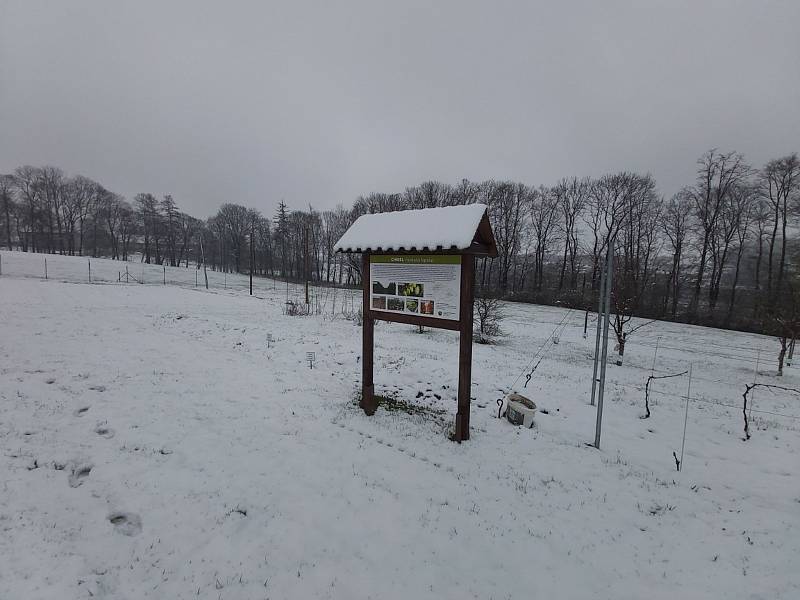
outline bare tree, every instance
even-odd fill
[[[767,266],[767,288],[768,302],[773,303],[776,296],[780,294],[785,272],[786,263],[787,231],[790,203],[796,199],[800,185],[800,161],[795,153],[790,155],[768,162],[760,174],[760,180],[762,192],[772,210],[772,232],[770,237]],[[780,257],[778,261],[775,285],[773,287],[774,258],[775,248],[779,227],[781,232]]]
[[[166,251],[170,266],[177,266],[178,240],[179,231],[178,214],[178,208],[172,196],[168,193],[161,201],[159,205],[161,214],[163,215],[163,233],[165,240]]]
[[[538,190],[532,190],[528,191],[531,229],[533,233],[534,249],[534,288],[538,291],[542,290],[544,279],[544,269],[545,259],[557,239],[558,228],[560,213],[559,199],[551,189],[541,186]]]
[[[55,167],[46,166],[39,169],[40,188],[42,192],[42,214],[48,228],[48,251],[53,252],[58,251],[64,254],[63,235],[63,228],[61,216],[62,210],[62,199],[65,180],[63,171]]]
[[[143,240],[143,254],[142,258],[143,262],[150,264],[151,262],[160,263],[159,230],[159,225],[161,218],[159,210],[159,203],[153,194],[147,193],[141,193],[136,195],[135,200],[136,212],[142,228]]]
[[[749,236],[750,236],[756,197],[755,189],[749,185],[740,185],[733,189],[728,218],[731,222],[731,226],[735,231],[737,248],[733,279],[731,285],[728,308],[724,323],[726,327],[730,326],[733,315],[736,298],[736,293],[739,280],[742,260]],[[719,282],[716,288],[719,289]]]
[[[407,188],[403,196],[403,203],[405,208],[411,209],[432,208],[432,207],[445,206],[452,204],[453,191],[451,185],[435,181],[426,181],[417,186]]]
[[[663,231],[671,246],[672,259],[668,282],[668,292],[665,296],[665,304],[671,297],[671,315],[674,319],[677,314],[677,308],[681,293],[683,257],[689,225],[688,221],[691,202],[691,191],[684,189],[676,194],[667,205],[661,225]]]
[[[689,310],[690,317],[696,320],[699,309],[699,303],[709,249],[717,229],[724,202],[732,187],[746,179],[750,173],[750,167],[745,163],[742,155],[734,152],[720,153],[712,148],[698,160],[698,179],[693,191],[692,197],[694,201],[695,215],[700,224],[702,240],[700,246],[700,255],[693,293],[690,301]]]
[[[13,250],[11,232],[11,225],[12,213],[16,212],[16,207],[12,197],[15,187],[14,179],[12,175],[0,175],[0,200],[2,200],[3,228],[6,240],[6,245],[9,250]]]
[[[562,179],[553,189],[563,220],[561,225],[563,237],[564,249],[559,278],[558,290],[564,288],[566,270],[568,263],[570,268],[569,286],[573,291],[577,286],[577,278],[576,261],[579,245],[577,223],[578,219],[582,214],[587,204],[591,185],[588,178],[580,179],[576,177]]]
[[[587,223],[591,229],[593,237],[592,258],[592,290],[597,289],[599,269],[602,256],[606,253],[607,247],[616,237],[627,215],[632,183],[637,176],[627,172],[603,176],[596,180],[592,181],[589,193]]]
[[[507,182],[498,182],[490,181],[482,184],[482,195],[488,204],[493,224],[498,255],[498,287],[503,294],[508,290],[509,274],[517,256],[521,243],[521,238],[524,226],[528,194],[524,185]]]
[[[766,321],[764,325],[765,331],[775,336],[780,344],[777,375],[782,377],[785,357],[788,348],[789,342],[796,339],[800,333],[800,290],[794,281],[788,281],[779,299],[766,310]]]
[[[474,305],[474,309],[476,318],[475,322],[476,328],[475,335],[475,339],[478,343],[485,344],[490,344],[496,341],[498,337],[504,335],[501,324],[505,316],[502,305],[497,297],[480,292],[476,296]]]
[[[28,165],[16,168],[14,174],[14,181],[16,185],[19,197],[25,204],[27,211],[27,218],[28,236],[24,236],[20,241],[23,251],[27,251],[29,246],[32,252],[36,252],[39,245],[36,240],[35,229],[41,224],[37,216],[39,209],[39,201],[41,193],[41,188],[39,176],[39,169]]]

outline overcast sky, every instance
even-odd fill
[[[22,164],[54,164],[71,174],[82,173],[131,199],[137,192],[172,193],[181,208],[199,217],[209,216],[222,201],[245,204],[271,214],[281,197],[293,208],[329,208],[371,191],[393,192],[430,178],[455,183],[461,179],[508,178],[539,186],[569,175],[596,175],[615,170],[651,171],[667,196],[693,179],[696,158],[709,147],[740,150],[755,165],[800,148],[800,1],[526,2],[226,2],[68,1],[0,0],[0,173]]]

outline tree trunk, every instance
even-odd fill
[[[561,291],[563,287],[565,276],[568,255],[569,247],[569,238],[565,242],[564,252],[561,266],[559,279],[558,290]]]
[[[725,320],[725,327],[729,328],[735,302],[736,290],[738,282],[740,270],[741,261],[743,253],[744,244],[741,244],[737,255],[734,277],[732,284],[731,291],[727,314]]]
[[[699,310],[699,302],[701,291],[702,283],[707,255],[710,236],[710,229],[705,229],[704,237],[700,260],[698,268],[698,272],[694,291],[690,305],[689,316],[692,321],[696,321]]]
[[[786,199],[784,199],[784,204],[782,218],[782,237],[780,259],[778,269],[775,293],[776,297],[781,291],[785,267],[786,247],[787,242],[786,238],[787,220],[787,214]]]
[[[784,360],[787,348],[787,338],[782,336],[779,340],[781,347],[778,358],[778,370],[777,375],[782,377],[783,373]]]
[[[3,196],[4,204],[4,209],[6,225],[6,242],[9,250],[12,250],[11,233],[11,222],[9,202],[9,195],[5,192]]]
[[[625,348],[626,334],[622,332],[622,336],[618,336],[618,357],[616,361],[616,366],[622,366]]]
[[[774,247],[777,235],[779,214],[776,207],[774,218],[774,225],[770,240],[768,255],[768,264],[767,293],[769,299],[772,295],[772,284],[773,262]]]

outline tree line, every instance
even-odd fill
[[[374,192],[357,198],[351,207],[320,211],[311,208],[290,210],[282,200],[272,216],[234,203],[223,204],[215,215],[202,221],[181,211],[171,195],[137,194],[131,202],[85,176],[67,176],[59,168],[23,166],[0,178],[2,236],[7,247],[25,251],[100,256],[176,266],[206,265],[214,269],[332,284],[357,285],[360,281],[359,261],[333,252],[334,243],[361,214],[474,203],[486,203],[497,242],[498,257],[479,261],[476,278],[481,294],[517,300],[586,308],[596,303],[602,265],[610,247],[615,259],[612,299],[618,341],[623,347],[627,324],[633,315],[773,333],[778,321],[793,321],[787,314],[795,293],[794,226],[800,211],[800,162],[796,153],[776,158],[759,167],[748,164],[740,153],[710,150],[697,159],[696,179],[668,199],[662,196],[652,175],[622,171],[597,177],[567,177],[552,185],[532,186],[521,182],[490,180],[475,183],[465,179],[454,185],[430,180],[396,193]]]

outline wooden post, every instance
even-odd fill
[[[370,266],[368,253],[362,253],[362,280],[363,294],[362,327],[362,395],[360,406],[367,415],[373,415],[377,408],[374,393],[373,368],[374,332],[374,321],[370,307]]]
[[[470,406],[471,392],[472,343],[473,325],[473,304],[475,261],[474,255],[464,253],[461,257],[460,321],[459,348],[459,370],[457,412],[455,422],[454,440],[460,443],[469,439]]]

